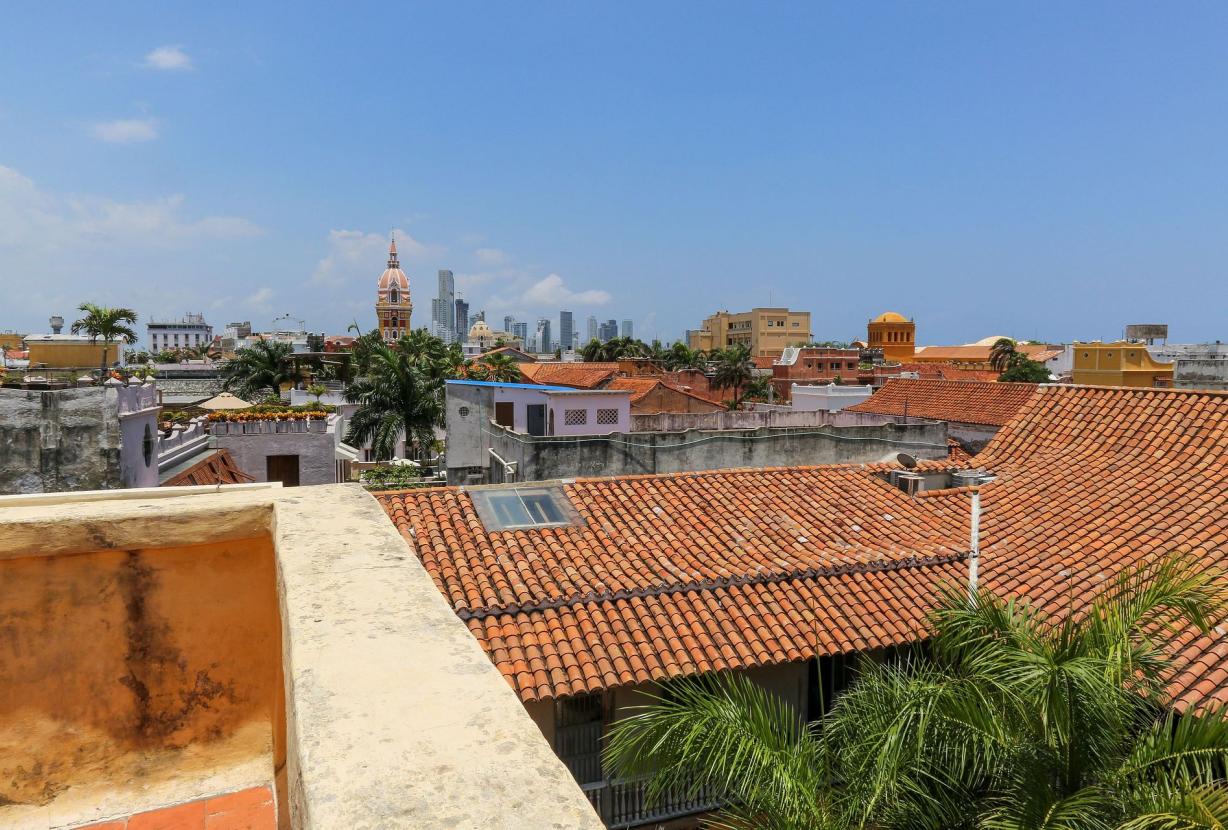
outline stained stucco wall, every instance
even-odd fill
[[[919,458],[942,458],[948,453],[946,424],[936,422],[918,424],[847,427],[822,426],[809,429],[766,428],[751,430],[713,432],[694,430],[679,432],[632,433],[586,438],[550,437],[529,437],[494,428],[490,437],[491,447],[505,460],[517,462],[516,481],[536,481],[567,477],[602,476],[693,471],[737,467],[759,467],[874,462],[889,459],[904,450]],[[490,467],[491,482],[503,481],[501,466]]]
[[[254,478],[256,482],[268,482],[267,457],[273,455],[299,455],[299,485],[333,484],[337,479],[337,468],[335,456],[335,434],[324,432],[264,433],[250,434],[220,434],[214,431],[218,448],[228,450],[241,470]],[[243,424],[231,425],[242,428]]]
[[[106,817],[108,802],[119,813],[140,802],[138,793],[170,780],[216,779],[228,767],[255,765],[262,779],[241,783],[268,783],[286,754],[276,724],[281,715],[280,630],[272,543],[267,537],[167,549],[109,549],[67,556],[31,556],[0,560],[0,788],[0,827],[56,799],[56,815],[71,814],[75,801],[94,818]]]

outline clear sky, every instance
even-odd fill
[[[415,299],[414,324],[428,323],[437,268],[451,268],[474,310],[531,318],[569,307],[578,318],[633,318],[638,336],[673,338],[714,310],[773,304],[811,310],[818,339],[861,337],[867,317],[889,309],[917,318],[920,343],[961,343],[997,334],[1057,341],[1117,337],[1126,322],[1168,322],[1174,342],[1228,337],[1228,3],[980,2],[962,3],[354,3],[6,3],[0,41],[0,328],[37,331],[84,300],[133,306],[146,318],[202,309],[214,326],[249,318],[258,328],[287,311],[321,332],[374,324],[373,297],[390,230],[396,229]]]

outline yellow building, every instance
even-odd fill
[[[0,350],[22,350],[25,336],[17,333],[9,332],[0,332]]]
[[[1072,383],[1076,384],[1100,386],[1115,386],[1144,388],[1172,386],[1174,364],[1157,362],[1151,356],[1144,344],[1121,341],[1106,343],[1096,341],[1087,343],[1077,343],[1072,344],[1073,356]]]
[[[104,344],[102,340],[92,341],[88,336],[67,334],[31,334],[24,339],[29,350],[29,365],[30,369],[43,368],[97,368],[102,364]],[[111,366],[119,362],[122,344],[114,342],[106,347],[106,365]]]
[[[786,308],[755,308],[748,312],[734,313],[719,311],[703,321],[701,329],[690,333],[687,344],[690,348],[711,351],[743,344],[749,349],[752,357],[779,357],[786,347],[806,344],[812,341],[809,312],[791,311]]]
[[[869,348],[882,348],[884,360],[891,362],[910,362],[914,356],[916,327],[915,322],[897,313],[888,311],[869,321],[867,327]]]

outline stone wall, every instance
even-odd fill
[[[115,489],[123,486],[120,462],[121,430],[113,392],[99,387],[44,391],[0,389],[0,494],[40,493],[78,490]]]
[[[817,426],[809,428],[767,427],[749,430],[737,430],[628,433],[578,438],[526,436],[492,425],[490,435],[491,447],[500,457],[515,464],[515,481],[534,481],[562,478],[680,472],[739,467],[761,467],[847,463],[865,463],[893,459],[898,452],[907,452],[919,458],[941,458],[947,456],[947,426],[939,421],[904,425],[891,423],[862,426]],[[502,465],[490,466],[490,480],[495,483],[507,480]]]

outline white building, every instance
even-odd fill
[[[165,321],[151,319],[147,324],[147,332],[150,352],[155,353],[164,350],[187,348],[198,348],[209,345],[213,339],[213,328],[205,320],[202,313],[186,313],[182,319]]]

